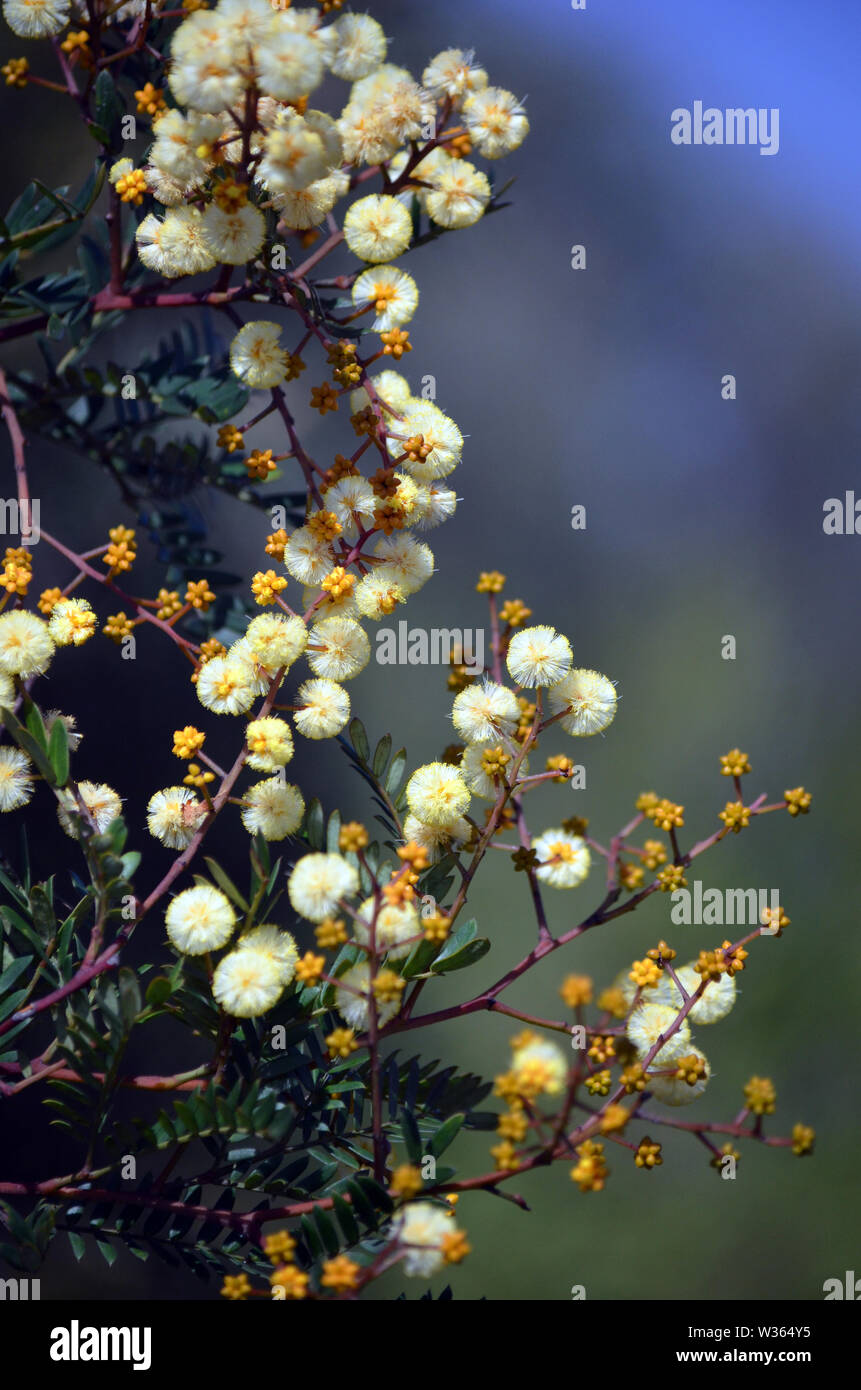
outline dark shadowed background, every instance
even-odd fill
[[[715,1071],[706,1096],[680,1115],[731,1120],[752,1072],[772,1077],[779,1095],[774,1134],[802,1119],[818,1131],[812,1160],[746,1144],[736,1182],[721,1181],[693,1137],[665,1132],[664,1167],[645,1175],[620,1148],[604,1193],[580,1195],[562,1164],[516,1182],[532,1213],[480,1193],[463,1198],[458,1212],[476,1253],[450,1276],[457,1298],[566,1300],[577,1283],[593,1298],[813,1299],[861,1259],[853,1146],[857,1146],[858,577],[861,537],[823,534],[823,502],[857,486],[860,324],[857,59],[861,11],[844,0],[727,0],[719,7],[674,0],[589,0],[584,12],[561,0],[437,0],[429,6],[380,0],[371,7],[391,35],[390,58],[420,75],[428,56],[449,45],[472,46],[494,82],[527,97],[532,133],[498,171],[516,177],[511,208],[409,259],[422,292],[406,374],[436,376],[438,401],[469,437],[456,482],[462,501],[454,520],[429,536],[439,571],[405,614],[413,625],[481,625],[486,611],[473,586],[479,568],[501,568],[508,590],[572,638],[576,660],[619,681],[621,711],[605,738],[573,745],[588,774],[586,791],[555,787],[536,796],[530,822],[535,832],[580,813],[605,843],[647,787],[686,804],[685,837],[708,834],[729,792],[717,756],[737,744],[751,755],[748,798],[803,783],[815,796],[810,818],[769,817],[697,863],[706,885],[778,888],[793,923],[781,939],[755,942],[731,1018],[696,1035]],[[115,784],[125,796],[133,846],[143,847],[146,798],[176,777],[170,734],[200,710],[177,655],[144,632],[134,664],[104,640],[58,656],[50,674],[85,733],[78,774]],[[672,928],[662,895],[546,962],[506,996],[513,1006],[558,1018],[560,977],[572,969],[605,984],[664,934],[687,959],[714,942],[714,928]],[[375,737],[390,729],[417,765],[451,740],[444,672],[372,667],[350,686],[355,708]],[[34,173],[50,184],[80,181],[92,152],[58,96],[3,91],[7,198]],[[478,968],[438,985],[434,1007],[476,991],[526,952],[534,935],[526,882],[500,855],[479,878],[469,904],[494,948]],[[84,462],[33,447],[32,478],[45,526],[83,549],[99,544],[109,522],[134,522]],[[199,1297],[205,1291],[188,1278],[123,1255],[111,1275],[96,1254],[77,1267],[59,1240],[43,1272],[43,1297]],[[769,158],[748,147],[674,147],[669,138],[671,110],[694,104],[780,109],[780,153]],[[423,1052],[490,1076],[507,1066],[509,1023],[480,1016],[419,1037]],[[230,568],[249,574],[259,567],[266,519],[217,495],[196,499]],[[296,781],[347,814],[369,814],[337,748],[328,744],[296,758]],[[59,1172],[60,1138],[32,1153],[35,1087],[5,1112],[13,1177]],[[583,918],[601,898],[599,869],[577,893],[546,895],[554,931]],[[330,459],[351,431],[309,413],[302,384],[296,409],[310,450]],[[129,366],[160,325],[141,314],[107,350]],[[35,872],[46,875],[69,845],[51,824],[34,850]],[[246,854],[237,822],[218,824],[209,843],[228,862]],[[468,1137],[455,1152],[467,1173],[487,1169],[487,1136]],[[134,591],[155,592],[164,572],[143,543]],[[37,590],[69,576],[42,547],[37,553]],[[146,921],[142,960],[161,951],[162,920]],[[216,758],[235,742],[220,723],[209,739]],[[573,505],[587,507],[587,530],[570,529]],[[154,882],[170,858],[156,846],[149,871]],[[586,246],[587,269],[570,269],[572,245]],[[736,377],[737,400],[722,400],[721,378]],[[145,1068],[174,1067],[171,1055],[150,1054]],[[721,659],[724,635],[736,638],[736,660]],[[391,1298],[403,1282],[394,1274],[377,1291]],[[4,55],[24,48],[4,30]],[[573,751],[562,735],[546,751]]]

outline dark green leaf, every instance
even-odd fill
[[[169,979],[164,976],[158,976],[149,983],[146,992],[146,1003],[152,1007],[157,1007],[163,1004],[173,993],[173,987]]]
[[[353,747],[361,760],[367,765],[370,757],[370,749],[366,733],[363,724],[358,718],[354,718],[349,725],[349,733]]]
[[[113,78],[108,70],[103,69],[99,75],[94,88],[94,111],[96,124],[108,137],[107,143],[116,132],[123,114],[123,108]]]
[[[249,904],[226,873],[214,859],[206,857],[205,862],[213,879],[230,900],[244,913],[249,912]]]
[[[48,753],[54,774],[55,786],[64,787],[69,780],[69,747],[66,727],[62,719],[56,718],[52,723],[48,747]]]
[[[72,1231],[68,1231],[67,1235],[74,1254],[77,1261],[82,1259],[86,1251],[86,1243],[83,1237],[79,1233]]]
[[[470,918],[455,929],[445,942],[439,956],[439,961],[443,961],[448,957],[456,953],[465,945],[474,939],[477,934],[477,923],[474,918]]]
[[[47,751],[48,743],[47,732],[40,711],[34,703],[29,701],[25,707],[25,726],[43,749]]]
[[[446,1119],[437,1131],[429,1140],[427,1146],[427,1152],[435,1158],[439,1157],[453,1141],[463,1124],[465,1117],[463,1113],[457,1113]]]
[[[414,946],[401,969],[402,978],[410,979],[429,970],[431,965],[435,958],[439,949],[439,943],[423,939]]]
[[[335,810],[330,814],[327,830],[327,837],[326,848],[329,853],[339,853],[339,839],[341,824],[341,817],[339,811]]]
[[[375,777],[380,780],[387,764],[392,745],[392,740],[390,735],[386,734],[379,742],[375,751],[373,761],[373,770]]]
[[[373,1227],[379,1224],[379,1219],[372,1203],[362,1189],[357,1180],[350,1180],[346,1186],[352,1201],[353,1208],[366,1225]]]
[[[320,1208],[316,1208],[315,1213],[317,1227],[326,1250],[330,1257],[338,1254],[341,1244],[336,1227],[328,1213]]]
[[[18,978],[28,967],[35,958],[32,956],[25,956],[13,961],[0,976],[0,998],[6,993]]]
[[[447,956],[445,960],[437,959],[431,968],[434,974],[447,973],[465,968],[480,960],[490,949],[490,941],[485,938],[478,938],[469,942],[458,951]]]
[[[44,887],[40,885],[34,885],[30,893],[30,907],[35,927],[43,938],[48,939],[54,936],[57,930],[57,922],[52,903]]]
[[[325,826],[323,810],[318,798],[314,798],[308,805],[305,828],[309,844],[316,851],[322,851],[325,847]]]
[[[10,994],[0,1005],[0,1021],[4,1020],[15,1012],[27,994],[26,987]]]
[[[127,1030],[131,1028],[141,1010],[142,1004],[140,991],[135,972],[126,967],[121,967],[118,973],[118,985],[120,1004],[123,1022]]]
[[[385,789],[389,796],[394,797],[399,791],[407,761],[407,755],[405,750],[401,749],[394,755],[386,778]]]
[[[346,1241],[348,1245],[356,1244],[360,1237],[360,1231],[350,1204],[341,1196],[333,1193],[333,1208],[337,1216]]]
[[[10,735],[19,747],[29,755],[41,774],[51,785],[54,781],[54,771],[53,766],[46,753],[34,737],[18,720],[11,710],[2,707],[0,711],[0,716]]]
[[[311,1221],[308,1216],[303,1215],[300,1220],[301,1229],[312,1258],[320,1258],[324,1253],[322,1242],[315,1226]]]
[[[98,1248],[109,1267],[112,1267],[117,1257],[117,1249],[107,1241],[97,1239],[96,1244]]]
[[[415,1117],[410,1110],[404,1108],[401,1113],[401,1129],[406,1149],[411,1163],[417,1166],[421,1164],[422,1158],[425,1151]]]

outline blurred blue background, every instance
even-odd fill
[[[587,768],[588,790],[553,789],[529,822],[540,829],[577,809],[600,840],[624,822],[636,791],[653,786],[687,804],[686,836],[708,833],[726,794],[716,755],[739,743],[753,760],[750,794],[803,783],[815,793],[814,814],[805,822],[772,817],[700,861],[697,876],[713,886],[777,885],[793,923],[782,939],[756,942],[732,1016],[697,1035],[716,1073],[705,1097],[679,1115],[731,1118],[751,1072],[772,1076],[779,1093],[773,1133],[803,1117],[820,1135],[812,1162],[746,1144],[735,1182],[721,1181],[689,1135],[670,1136],[662,1169],[646,1178],[621,1151],[604,1194],[581,1196],[562,1166],[514,1184],[534,1206],[532,1216],[489,1198],[464,1198],[460,1211],[479,1252],[453,1281],[459,1295],[562,1300],[577,1282],[594,1298],[818,1298],[828,1273],[856,1267],[859,1228],[852,1148],[857,1141],[859,955],[855,931],[859,536],[824,536],[822,502],[858,485],[859,201],[855,169],[860,117],[855,76],[861,13],[847,4],[590,3],[582,13],[561,4],[503,5],[435,6],[421,39],[474,44],[492,79],[527,96],[533,133],[515,158],[514,206],[478,229],[456,265],[445,242],[436,249],[435,279],[422,265],[421,365],[431,371],[451,340],[451,313],[469,350],[439,373],[439,400],[473,436],[458,483],[465,502],[437,545],[441,574],[420,597],[430,614],[445,590],[452,610],[480,622],[481,600],[461,598],[479,566],[504,569],[514,593],[572,637],[576,660],[618,678],[624,700],[606,739],[576,745]],[[606,981],[669,927],[665,898],[587,938],[511,992],[510,1003],[558,1018],[557,981],[565,966]],[[670,111],[693,104],[780,108],[780,152],[771,158],[744,147],[676,147],[669,141]],[[496,946],[485,971],[488,980],[531,938],[526,886],[502,871],[471,903]],[[460,1024],[469,1066],[498,1070],[509,1028],[498,1018]],[[551,899],[553,929],[572,923],[599,898],[598,886]],[[689,926],[668,936],[686,956],[706,945],[710,928]],[[568,530],[572,504],[587,506],[587,531]],[[586,245],[587,270],[568,269],[571,245]],[[737,660],[720,659],[722,635],[737,637]],[[736,375],[737,400],[721,399],[723,374]],[[438,715],[426,746],[438,746]]]
[[[809,818],[768,817],[697,863],[707,885],[777,887],[793,923],[781,939],[755,942],[734,1012],[722,1025],[695,1033],[715,1071],[706,1096],[679,1115],[730,1121],[751,1073],[772,1077],[779,1095],[774,1134],[803,1119],[819,1134],[812,1160],[745,1144],[736,1182],[721,1181],[693,1137],[665,1132],[665,1165],[650,1175],[635,1169],[627,1150],[611,1151],[611,1179],[602,1195],[580,1195],[562,1165],[515,1182],[532,1214],[482,1193],[463,1198],[459,1214],[476,1252],[450,1279],[457,1297],[557,1301],[583,1283],[588,1298],[813,1299],[861,1259],[854,1149],[858,1142],[858,583],[861,537],[823,534],[823,501],[859,486],[859,236],[857,59],[861,11],[849,3],[600,3],[438,0],[431,6],[383,2],[372,7],[391,37],[390,58],[420,75],[427,58],[447,45],[472,46],[493,81],[526,97],[532,129],[524,148],[497,167],[500,179],[516,174],[510,209],[421,250],[409,264],[423,292],[406,374],[434,373],[440,403],[468,433],[455,520],[430,536],[439,572],[408,608],[411,625],[482,625],[486,609],[473,588],[479,569],[503,569],[507,591],[571,637],[577,661],[619,681],[620,713],[605,738],[573,745],[588,774],[586,791],[556,787],[536,795],[529,822],[535,832],[580,813],[602,843],[630,817],[635,796],[649,787],[687,806],[683,843],[711,832],[728,793],[717,757],[736,744],[751,755],[748,798],[803,783],[815,796]],[[709,927],[672,928],[664,896],[552,957],[506,996],[513,1006],[560,1018],[559,982],[567,971],[592,974],[600,988],[663,935],[688,959],[715,942]],[[373,736],[390,729],[417,765],[452,739],[443,671],[370,667],[350,690]],[[527,951],[534,937],[526,881],[500,855],[478,879],[469,906],[494,948],[478,968],[439,985],[433,1007],[476,992]],[[70,658],[63,672],[93,734],[117,703],[165,746],[160,765],[127,794],[138,817],[156,780],[174,775],[168,747],[175,713],[153,706],[153,685],[106,653],[110,690],[93,690],[91,670]],[[751,147],[675,147],[669,140],[671,110],[701,100],[705,106],[780,108],[780,153],[768,159]],[[412,1039],[423,1051],[489,1076],[505,1068],[510,1025],[480,1016]],[[94,511],[81,465],[42,452],[33,471],[70,518],[64,536],[91,546],[107,515]],[[232,568],[257,569],[266,522],[218,496],[200,501]],[[34,125],[15,154],[48,181],[70,181],[70,149]],[[349,815],[368,812],[334,748],[304,766]],[[547,895],[554,932],[584,917],[602,897],[599,870],[576,893]],[[129,1262],[124,1278],[144,1296],[188,1296],[187,1282]],[[297,405],[310,450],[333,455],[332,429]],[[92,1260],[75,1273],[76,1290],[110,1297],[109,1275]],[[488,1168],[487,1136],[467,1138],[455,1152],[470,1173]],[[587,507],[587,530],[570,529],[572,505]],[[571,270],[571,246],[586,246],[587,269]],[[542,752],[573,751],[563,735],[543,741]],[[723,375],[736,376],[737,400],[721,399]],[[3,96],[20,122],[29,95]],[[737,639],[736,661],[721,660],[724,634]],[[112,779],[103,756],[82,773]],[[390,1298],[401,1285],[394,1276],[378,1292]],[[229,855],[231,834],[212,841]]]

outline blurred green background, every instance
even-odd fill
[[[579,813],[602,843],[629,818],[636,794],[650,787],[686,805],[683,845],[710,832],[729,791],[717,758],[735,744],[751,755],[748,798],[803,783],[815,796],[809,818],[768,817],[697,862],[707,886],[777,888],[793,923],[782,938],[756,941],[730,1019],[695,1034],[715,1073],[705,1096],[677,1115],[730,1121],[751,1073],[772,1077],[779,1097],[772,1133],[804,1120],[819,1136],[813,1159],[745,1144],[736,1182],[721,1180],[692,1136],[662,1132],[664,1167],[646,1175],[625,1150],[610,1150],[611,1178],[603,1194],[580,1194],[561,1165],[511,1182],[533,1208],[529,1214],[484,1193],[466,1196],[458,1209],[475,1254],[449,1278],[458,1299],[566,1300],[577,1283],[594,1299],[813,1299],[861,1260],[857,1192],[859,951],[856,943],[858,704],[857,583],[861,538],[823,535],[823,502],[857,484],[860,202],[853,170],[859,113],[848,55],[857,49],[861,16],[835,0],[815,8],[790,0],[779,8],[730,0],[711,23],[706,7],[627,0],[574,13],[563,0],[413,4],[384,0],[372,7],[391,36],[390,58],[419,74],[428,56],[448,45],[474,46],[492,81],[526,95],[533,132],[499,175],[517,174],[510,208],[475,228],[422,249],[408,264],[422,288],[407,375],[435,374],[439,401],[469,437],[456,483],[462,501],[454,521],[429,536],[439,571],[405,614],[413,626],[481,626],[487,610],[473,588],[479,569],[503,569],[507,591],[571,637],[577,662],[617,679],[623,700],[607,737],[573,744],[561,734],[544,739],[541,752],[570,751],[587,767],[587,790],[557,787],[535,794],[528,817],[535,833]],[[194,717],[194,699],[160,647],[142,643],[138,663],[122,663],[108,645],[56,662],[65,700],[89,735],[81,754],[82,775],[122,781],[132,824],[152,790],[173,778],[169,731]],[[550,958],[505,996],[513,1007],[561,1018],[558,984],[568,971],[592,974],[599,988],[664,935],[687,960],[716,937],[710,927],[672,927],[663,895]],[[444,671],[370,667],[350,688],[372,737],[390,730],[418,765],[452,740]],[[477,968],[437,985],[430,1008],[473,994],[526,952],[535,937],[526,882],[500,854],[477,880],[468,906],[494,947]],[[90,156],[59,100],[33,91],[5,93],[7,192],[34,172],[48,182],[76,182]],[[669,143],[669,111],[693,103],[781,108],[781,153],[772,159],[745,148],[678,149]],[[86,464],[34,448],[34,489],[68,541],[90,547],[122,513],[119,503],[100,500]],[[202,1297],[190,1279],[123,1257],[111,1275],[95,1256],[77,1268],[60,1244],[44,1270],[43,1297]],[[421,1051],[490,1077],[505,1068],[514,1021],[480,1016],[409,1038]],[[196,499],[232,569],[257,569],[266,521],[217,496]],[[334,747],[296,762],[299,783],[358,817],[369,811]],[[602,897],[600,865],[579,891],[545,894],[554,933],[585,917]],[[301,405],[296,410],[309,450],[331,456],[344,439]],[[133,358],[158,325],[141,314],[109,352]],[[466,1173],[486,1170],[488,1136],[469,1136],[453,1151]],[[159,585],[161,570],[143,546],[137,591]],[[236,835],[219,828],[211,843],[228,857],[237,852]],[[145,769],[136,765],[133,746],[145,739],[159,750]],[[378,1285],[377,1297],[394,1297],[405,1282],[396,1273]],[[569,269],[573,244],[587,246],[587,270]],[[587,506],[587,530],[570,529],[572,505]],[[737,400],[721,400],[723,374],[737,376]],[[737,660],[721,660],[723,635],[735,635]],[[54,582],[50,558],[40,553],[40,586]],[[35,1161],[38,1176],[55,1170],[48,1150]],[[161,925],[149,922],[148,951],[158,950]],[[44,871],[58,839],[46,834]]]

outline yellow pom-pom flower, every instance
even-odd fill
[[[568,639],[549,626],[538,626],[523,629],[515,633],[510,642],[507,657],[507,666],[512,679],[519,685],[525,688],[557,685],[568,672],[572,662],[572,652]]]
[[[89,781],[81,781],[78,785],[78,794],[89,812],[98,833],[103,833],[114,820],[120,818],[122,811],[121,797],[107,784],[95,784]],[[80,817],[78,802],[73,793],[67,789],[63,789],[58,792],[58,818],[61,826],[68,836],[76,838],[79,833],[77,822]]]
[[[48,627],[50,635],[56,646],[81,645],[94,634],[96,626],[96,616],[86,599],[62,598],[52,607]]]
[[[359,259],[375,263],[390,261],[403,253],[409,245],[412,237],[412,222],[408,209],[394,196],[373,194],[359,199],[350,206],[344,218],[343,230],[347,246]]]
[[[147,825],[151,834],[170,849],[185,849],[190,843],[206,811],[205,805],[199,801],[192,790],[186,787],[171,787],[153,794],[147,806]]]
[[[379,954],[386,953],[391,960],[401,959],[408,955],[416,937],[422,933],[423,927],[416,908],[409,902],[382,906],[377,914],[375,925],[375,944]],[[354,925],[355,939],[365,945],[370,945],[375,899],[369,898],[360,906]]]
[[[502,735],[511,736],[519,723],[519,708],[516,696],[509,689],[492,681],[486,680],[479,685],[471,685],[457,695],[453,705],[452,718],[456,730],[466,742],[484,742],[497,739]]]
[[[363,271],[355,281],[352,290],[353,304],[359,308],[374,306],[375,316],[370,327],[375,331],[382,332],[409,322],[412,318],[418,305],[419,291],[413,276],[390,265]]]
[[[288,881],[288,891],[291,903],[299,915],[313,922],[322,922],[325,918],[334,916],[341,900],[352,897],[358,891],[359,881],[357,870],[338,854],[313,853],[303,856],[295,866]]]
[[[351,967],[340,976],[336,994],[336,1009],[350,1027],[365,1032],[369,1024],[369,1001],[371,992],[370,968],[367,962],[362,961]],[[376,1008],[378,1023],[382,1027],[397,1014],[400,1006],[400,992],[396,996],[383,999],[376,997]]]
[[[230,348],[230,360],[233,373],[248,386],[254,388],[271,388],[280,384],[285,378],[287,370],[287,354],[280,344],[280,326],[272,322],[257,320],[244,325],[233,338]]]
[[[0,672],[8,676],[18,676],[25,679],[45,672],[56,649],[47,624],[35,615],[23,609],[0,614]]]
[[[204,707],[217,714],[242,714],[249,710],[258,694],[256,673],[252,663],[235,654],[228,653],[223,656],[217,656],[207,662],[199,672],[196,687],[198,698]]]
[[[290,932],[281,930],[273,924],[262,924],[243,934],[239,942],[239,947],[244,950],[259,952],[275,965],[279,971],[282,984],[286,986],[294,978],[298,959],[298,952],[295,939]]]
[[[370,659],[371,650],[367,635],[359,623],[351,619],[336,616],[324,619],[314,624],[309,635],[308,662],[315,675],[333,681],[350,679],[362,671]]]
[[[410,777],[406,790],[406,798],[410,811],[423,824],[434,827],[450,826],[463,817],[470,804],[470,792],[461,774],[451,766],[438,761],[421,767]]]
[[[564,1088],[568,1070],[568,1061],[562,1050],[555,1044],[541,1038],[531,1037],[521,1046],[515,1048],[510,1069],[520,1094],[528,1096],[536,1096],[542,1093],[559,1094]]]
[[[664,1050],[659,1054],[660,1064],[657,1059],[650,1066],[647,1086],[656,1101],[669,1106],[683,1106],[691,1103],[704,1091],[710,1078],[711,1070],[707,1058],[697,1047],[687,1044],[676,1057],[668,1062],[663,1055]],[[682,1063],[677,1070],[686,1073],[660,1076],[652,1075],[653,1069],[657,1066],[667,1069],[675,1062]],[[688,1075],[697,1077],[692,1082],[686,1079]]]
[[[271,841],[281,840],[296,832],[301,824],[305,808],[304,800],[296,785],[284,782],[277,776],[256,784],[244,794],[241,815],[242,822],[249,834],[261,834],[264,839]]]
[[[220,949],[229,941],[234,929],[237,917],[229,900],[222,891],[210,885],[200,884],[183,891],[173,898],[167,909],[165,921],[169,939],[181,954],[193,956]]]
[[[392,1224],[392,1232],[405,1252],[403,1263],[404,1273],[410,1277],[431,1278],[444,1268],[446,1242],[457,1229],[453,1224],[451,1209],[426,1201],[409,1202]]]
[[[281,668],[288,669],[306,649],[308,638],[307,629],[302,619],[296,616],[282,616],[278,614],[262,614],[250,620],[243,640],[249,653],[271,676]]]
[[[294,748],[292,733],[289,725],[282,719],[275,717],[266,717],[250,722],[246,729],[247,764],[258,771],[273,772],[287,764],[293,756]]]
[[[627,1023],[626,1030],[627,1037],[635,1048],[640,1058],[644,1058],[661,1039],[668,1034],[676,1019],[678,1010],[668,1005],[641,1003],[633,1011]],[[678,1029],[660,1049],[649,1066],[657,1069],[666,1066],[687,1050],[690,1039],[690,1026],[686,1017]]]
[[[591,858],[589,847],[582,837],[570,834],[560,827],[548,830],[532,841],[532,847],[537,857],[536,877],[543,883],[558,889],[568,889],[578,886],[587,876],[590,868]]]
[[[299,688],[296,697],[298,707],[293,717],[297,730],[305,737],[318,740],[333,737],[342,731],[349,719],[351,707],[349,693],[335,681],[323,678],[305,681]]]
[[[213,996],[226,1013],[234,1017],[247,1018],[260,1016],[275,1006],[283,993],[282,973],[277,963],[262,952],[254,949],[240,947],[228,954],[220,961],[213,975]]]
[[[0,746],[0,812],[11,812],[29,803],[33,792],[33,772],[30,760],[22,750],[8,746]]]
[[[590,736],[600,733],[609,726],[615,716],[617,704],[616,688],[608,678],[593,670],[577,669],[572,671],[548,691],[549,707],[555,714],[563,710],[569,711],[558,721],[565,732],[578,736]]]

